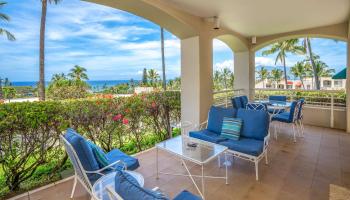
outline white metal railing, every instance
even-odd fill
[[[281,92],[280,96],[281,95],[287,96],[287,100],[291,101],[302,98],[305,100],[305,107],[316,109],[330,109],[330,127],[334,129],[334,113],[337,109],[337,111],[346,111],[346,99],[345,94],[343,98],[336,95],[342,91],[336,90],[300,90],[290,89],[286,90],[276,89],[255,89],[255,99],[262,100],[267,99],[269,95],[274,95],[268,92],[276,92],[275,95],[279,95],[278,92]],[[299,94],[304,92],[314,92],[327,94],[327,96],[303,95]]]
[[[213,104],[216,106],[222,106],[227,107],[232,106],[231,99],[232,97],[237,96],[244,95],[244,89],[237,89],[233,90],[228,90],[214,91],[213,94]]]

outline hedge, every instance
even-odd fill
[[[0,105],[0,198],[39,186],[60,178],[58,174],[63,170],[71,167],[66,154],[59,140],[59,136],[69,127],[75,129],[89,139],[100,146],[106,151],[118,148],[127,153],[132,154],[152,147],[155,143],[168,138],[173,134],[170,124],[180,120],[180,92],[159,92],[155,93],[126,97],[114,98],[110,97],[99,99],[93,99],[58,101],[13,103]]]

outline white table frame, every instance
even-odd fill
[[[184,176],[189,177],[199,193],[203,200],[205,199],[205,183],[204,179],[206,178],[221,179],[225,179],[226,186],[228,183],[228,167],[229,166],[225,165],[225,175],[224,177],[214,176],[208,176],[204,175],[204,165],[222,154],[224,154],[225,160],[225,164],[227,161],[227,147],[220,153],[216,155],[210,157],[206,160],[202,162],[200,162],[191,158],[181,155],[166,148],[158,147],[160,146],[156,145],[156,169],[157,173],[156,178],[159,179],[159,174],[178,176]],[[159,169],[159,157],[158,153],[159,149],[174,155],[180,158],[182,164],[186,170],[187,174],[173,173],[160,172]],[[201,166],[201,175],[195,175],[191,174],[191,173],[185,161],[185,160],[189,161]],[[201,178],[201,189],[200,191],[199,187],[195,181],[194,178]],[[216,144],[204,141],[199,141],[202,143],[207,143],[211,145],[218,145]],[[179,137],[189,137],[187,136],[183,136],[183,135]],[[193,140],[195,140],[194,137]]]

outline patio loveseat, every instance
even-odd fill
[[[188,136],[223,145],[228,147],[228,153],[231,153],[235,157],[254,162],[256,173],[256,180],[259,180],[258,171],[258,162],[265,157],[266,164],[268,163],[267,156],[268,143],[270,138],[269,131],[269,116],[266,111],[248,110],[241,108],[237,110],[233,108],[224,108],[212,106],[209,111],[208,116],[208,121],[201,124],[198,131],[191,131]],[[241,128],[239,140],[227,139],[221,135],[221,129],[224,117],[238,118],[242,119],[243,123]]]

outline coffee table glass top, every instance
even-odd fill
[[[199,164],[203,164],[208,162],[220,154],[227,150],[227,147],[213,143],[208,142],[197,139],[184,135],[180,135],[157,144],[156,147],[169,152],[177,155],[185,159]]]

